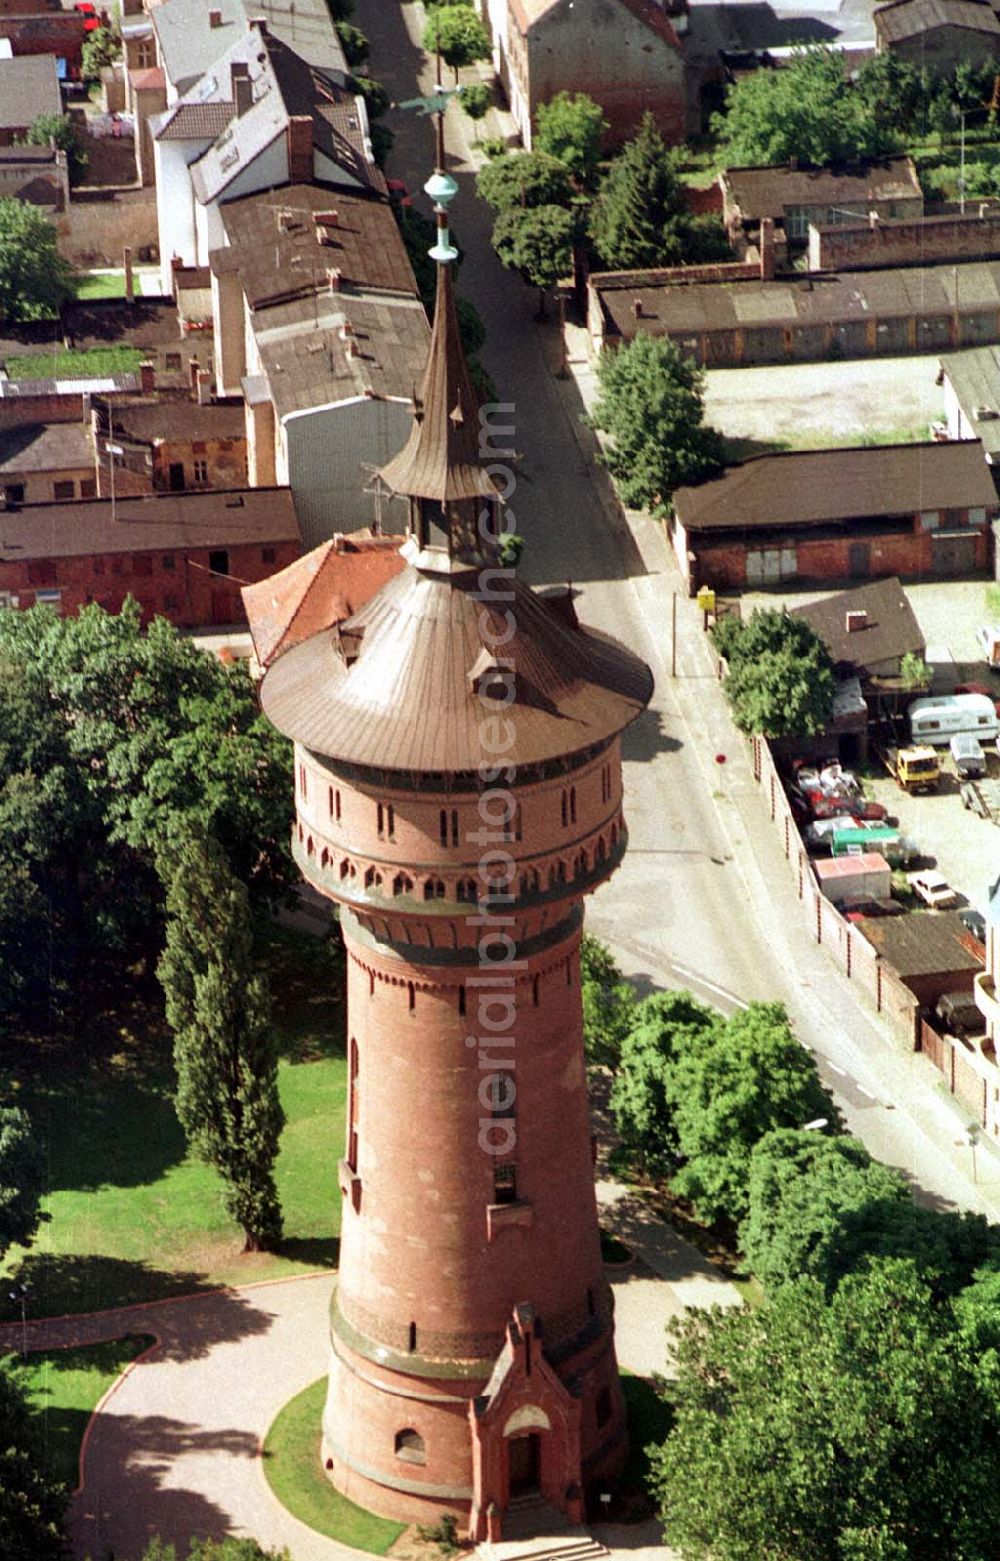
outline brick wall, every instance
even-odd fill
[[[978,212],[932,217],[917,221],[890,221],[818,228],[811,225],[809,231],[809,270],[839,271],[843,269],[872,268],[1000,256],[1000,210],[991,210],[980,216]]]
[[[13,596],[21,609],[34,605],[37,591],[61,591],[59,610],[63,616],[72,615],[88,602],[96,602],[110,611],[118,611],[129,593],[139,601],[146,619],[160,614],[180,627],[201,627],[246,621],[237,579],[221,579],[210,571],[209,549],[165,549],[161,552],[106,554],[47,560],[0,561],[0,597]],[[287,540],[270,543],[239,544],[228,548],[228,572],[244,584],[262,580],[294,561],[301,554],[298,545]]]

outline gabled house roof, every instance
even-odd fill
[[[819,600],[791,609],[791,615],[807,622],[823,641],[835,663],[846,663],[862,669],[898,659],[909,653],[923,655],[926,641],[898,578],[893,577],[840,592]],[[848,615],[852,614],[864,614],[864,621],[858,626],[848,629]]]
[[[922,191],[913,161],[908,155],[850,168],[791,168],[787,166],[741,166],[726,168],[719,175],[719,186],[739,208],[745,222],[754,223],[766,216],[781,220],[787,208],[817,206],[858,207],[860,216],[865,216],[871,203],[903,200],[922,200]]]
[[[285,0],[213,0],[210,6],[206,0],[163,0],[149,10],[166,73],[178,92],[184,93],[208,72],[232,45],[245,34],[252,20],[261,18],[275,38],[291,46],[312,62],[344,75],[347,68],[342,46],[325,0],[296,0],[293,6]],[[219,20],[213,25],[213,12]]]
[[[668,17],[655,0],[612,0],[665,43],[674,48],[681,49],[680,40]],[[585,0],[509,0],[511,14],[522,34],[526,34],[538,22],[561,8],[576,5],[582,8]],[[581,17],[581,25],[585,25],[585,17]]]
[[[997,495],[979,441],[815,450],[759,456],[727,469],[724,473],[699,485],[680,487],[672,499],[679,522],[688,530],[769,529],[842,522],[853,519],[914,515],[919,512],[963,508],[996,509]]]
[[[256,542],[301,541],[300,532],[290,489],[273,487],[157,494],[118,499],[113,512],[109,498],[41,504],[27,504],[5,511],[3,518],[5,546],[18,560],[188,548],[216,548]]]
[[[982,33],[996,37],[1000,36],[1000,22],[991,6],[978,0],[892,0],[892,3],[876,8],[874,14],[876,33],[881,43],[896,43],[947,27]]]
[[[1000,454],[1000,346],[989,345],[947,354],[941,358],[941,370],[951,385],[963,416],[983,445],[987,460],[992,463]]]

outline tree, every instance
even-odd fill
[[[695,1049],[708,1043],[721,1017],[695,999],[688,991],[659,992],[637,1005],[632,1024],[621,1041],[620,1058],[612,1089],[611,1104],[618,1131],[625,1145],[652,1172],[669,1176],[678,1163],[680,1152],[674,1117],[676,1093],[674,1078],[677,1056],[689,1047]]]
[[[0,1106],[0,1258],[15,1243],[27,1246],[34,1237],[41,1219],[39,1202],[44,1186],[44,1164],[41,1146],[27,1113],[9,1103]]]
[[[460,87],[458,95],[459,101],[463,110],[474,123],[474,142],[478,141],[478,124],[486,115],[492,103],[492,93],[489,87],[482,83],[473,83]]]
[[[539,317],[543,316],[546,290],[571,271],[575,223],[571,214],[559,206],[543,205],[534,208],[509,210],[500,214],[493,228],[493,245],[501,261],[506,267],[518,271],[524,281],[539,289]]]
[[[690,1311],[668,1329],[675,1339],[675,1424],[665,1444],[651,1456],[652,1477],[665,1527],[665,1540],[690,1561],[912,1561],[976,1561],[994,1553],[1000,1494],[994,1475],[998,1409],[967,1342],[908,1261],[890,1260],[846,1278],[828,1301],[819,1282],[805,1278],[782,1288],[764,1307]]]
[[[494,158],[481,169],[477,177],[476,191],[498,214],[521,208],[533,208],[552,205],[568,207],[575,195],[568,169],[557,159],[539,151],[510,153]]]
[[[919,71],[890,49],[865,58],[858,71],[855,86],[866,110],[889,145],[893,137],[924,133],[926,127],[922,124],[927,108],[927,83],[921,79]]]
[[[434,7],[429,11],[422,40],[425,51],[432,54],[439,53],[444,63],[453,68],[457,84],[459,69],[489,58],[491,53],[490,39],[482,23],[470,6],[459,4],[448,4]]]
[[[43,114],[34,120],[28,130],[23,145],[48,146],[52,144],[66,153],[68,174],[72,186],[81,183],[87,171],[88,157],[81,135],[73,121],[65,114]]]
[[[62,1527],[67,1491],[47,1474],[43,1442],[25,1395],[9,1368],[0,1367],[0,1555],[13,1561],[65,1561],[66,1551]]]
[[[581,987],[584,1041],[588,1061],[614,1069],[618,1066],[624,1041],[636,1019],[637,1003],[634,990],[626,980],[608,948],[597,939],[585,933],[581,942]]]
[[[830,1132],[838,1131],[842,1122],[831,1095],[821,1081],[812,1057],[796,1039],[783,1004],[756,1002],[714,1026],[705,1036],[678,1048],[667,1078],[667,1091],[681,1164],[671,1182],[673,1189],[694,1204],[700,1217],[709,1222],[724,1218],[737,1223],[748,1214],[748,1179],[752,1150],[767,1133],[782,1127],[800,1128],[813,1121],[824,1119]]]
[[[824,642],[804,620],[777,610],[755,611],[749,619],[724,618],[713,631],[714,644],[730,665],[722,683],[736,724],[741,731],[771,738],[813,736],[824,731],[830,718],[835,685],[833,665]]]
[[[821,44],[797,52],[781,68],[759,69],[744,76],[728,91],[725,114],[714,116],[713,127],[722,142],[722,154],[730,164],[782,164],[794,157],[807,164],[821,165],[879,156],[896,145],[897,133],[873,112],[867,95],[855,89],[844,70],[842,53]]]
[[[223,1176],[226,1208],[245,1233],[245,1251],[268,1250],[281,1238],[281,1214],[273,1173],[284,1117],[277,1090],[277,1050],[270,1019],[270,1001],[265,980],[255,970],[247,890],[228,868],[223,852],[209,834],[193,830],[161,854],[169,918],[165,947],[157,970],[165,994],[167,1018],[173,1033],[177,1089],[174,1104],[192,1150]]]
[[[612,269],[634,269],[677,263],[683,258],[685,227],[683,200],[674,154],[668,150],[651,114],[646,112],[636,136],[628,141],[611,163],[601,182],[590,216],[590,234],[603,262]]]
[[[110,27],[102,26],[87,35],[82,45],[81,64],[82,76],[87,80],[99,80],[102,69],[113,64],[120,58],[122,51],[121,39]]]
[[[608,123],[600,106],[585,94],[560,91],[547,103],[538,105],[535,116],[536,128],[533,143],[536,150],[551,155],[563,163],[584,187],[590,185],[596,174],[601,154],[603,138],[608,128]]]
[[[626,505],[660,512],[677,486],[698,481],[722,465],[722,444],[719,434],[704,422],[703,373],[671,341],[641,334],[614,351],[603,352],[598,363],[598,397],[591,419],[592,426],[610,436],[600,458],[615,480]]]
[[[370,55],[370,42],[366,35],[358,28],[348,21],[336,22],[336,30],[343,48],[345,58],[348,68],[353,70],[365,63]]]
[[[929,667],[925,660],[918,654],[913,652],[907,652],[902,657],[900,663],[900,679],[904,686],[909,689],[922,688],[928,688],[932,680],[932,675]]]
[[[70,269],[57,250],[55,229],[38,208],[11,197],[0,197],[0,322],[32,321],[54,317],[73,292]]]

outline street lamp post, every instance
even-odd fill
[[[966,1140],[971,1154],[972,1178],[974,1185],[978,1185],[976,1150],[978,1142],[978,1128],[973,1124],[968,1129],[966,1135]]]
[[[113,526],[116,518],[115,462],[116,458],[124,457],[124,448],[117,444],[106,441],[105,448],[109,458],[110,480],[111,518]]]

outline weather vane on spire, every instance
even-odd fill
[[[437,226],[436,243],[428,252],[431,258],[441,265],[449,264],[457,258],[458,252],[451,242],[448,226],[448,207],[458,192],[457,183],[445,170],[444,120],[448,102],[457,89],[444,86],[441,79],[441,57],[439,51],[436,57],[436,84],[433,93],[397,104],[400,109],[412,109],[426,116],[436,115],[436,166],[434,172],[424,185],[424,190],[433,203]]]

